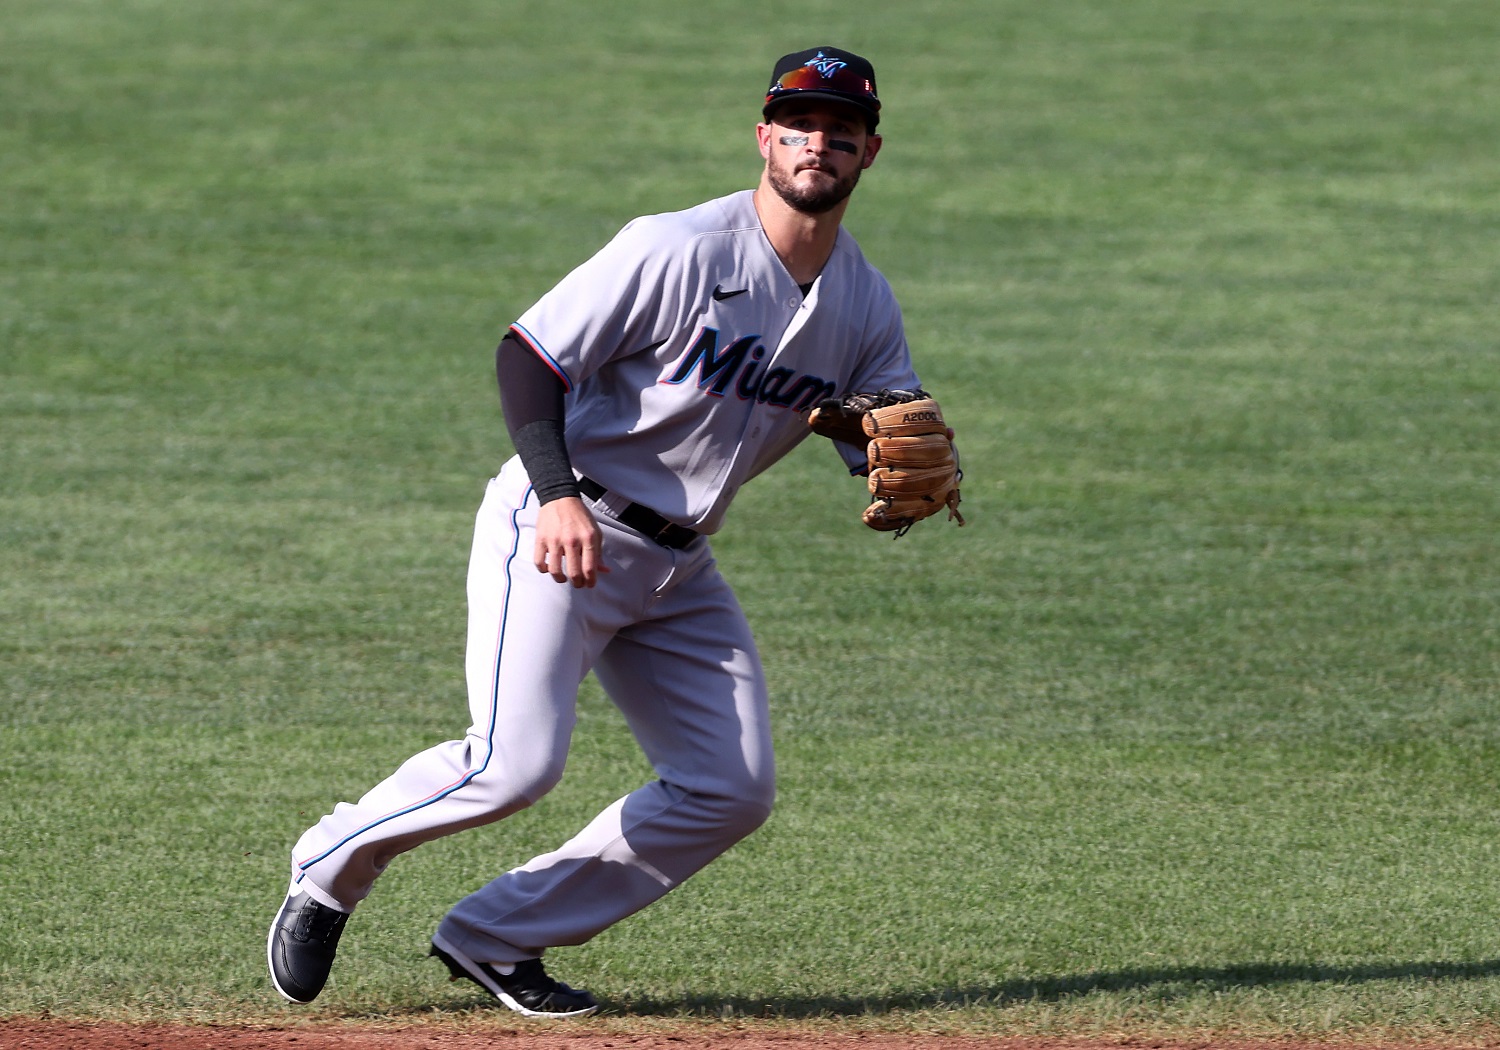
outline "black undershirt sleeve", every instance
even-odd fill
[[[568,454],[564,437],[564,385],[543,360],[511,334],[507,334],[496,350],[496,372],[503,412],[509,435],[541,503],[581,494]]]

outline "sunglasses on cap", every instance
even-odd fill
[[[771,86],[766,98],[768,103],[789,94],[807,91],[813,91],[850,96],[851,100],[878,111],[880,104],[871,81],[861,74],[847,68],[840,68],[827,75],[812,66],[800,66],[785,73]]]

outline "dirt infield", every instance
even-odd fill
[[[1319,1042],[1203,1037],[1187,1039],[1156,1039],[1136,1036],[1111,1039],[1049,1039],[911,1034],[821,1034],[804,1031],[701,1031],[626,1033],[524,1031],[474,1034],[424,1028],[365,1029],[341,1027],[241,1027],[142,1025],[11,1019],[0,1021],[0,1050],[258,1050],[856,1050],[897,1050],[906,1046],[928,1050],[1313,1050],[1419,1050],[1500,1045],[1483,1040],[1436,1044],[1390,1044],[1335,1041]]]

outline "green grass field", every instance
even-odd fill
[[[809,444],[746,490],[715,546],[758,631],[774,693],[782,797],[768,826],[659,905],[554,960],[554,971],[642,1024],[746,1016],[907,1031],[1316,1034],[1472,1039],[1500,1025],[1500,24],[1487,0],[919,1],[620,4],[5,0],[0,44],[0,1014],[224,1022],[349,1018],[471,1023],[478,1002],[423,958],[430,929],[455,897],[548,847],[649,773],[617,715],[590,682],[568,777],[534,810],[402,857],[351,924],[330,989],[311,1009],[284,1008],[264,977],[264,937],[298,833],[421,747],[462,732],[463,580],[472,520],[484,483],[508,454],[490,367],[503,326],[626,221],[754,184],[757,96],[776,55],[826,41],[870,55],[886,102],[885,150],[857,193],[847,224],[901,296],[921,372],[961,433],[968,528],[927,524],[895,544],[858,524],[863,497],[828,448]]]

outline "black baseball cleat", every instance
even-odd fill
[[[304,1004],[312,1002],[323,989],[330,973],[340,938],[349,915],[323,905],[307,894],[293,889],[288,895],[269,931],[267,952],[270,975],[277,992],[289,1002]]]
[[[532,1018],[570,1018],[591,1015],[599,1009],[599,1004],[589,992],[573,988],[552,978],[546,973],[540,958],[526,960],[515,964],[512,974],[502,974],[495,965],[472,960],[438,936],[434,936],[430,956],[438,958],[449,968],[450,980],[467,979],[478,984],[511,1010]]]

